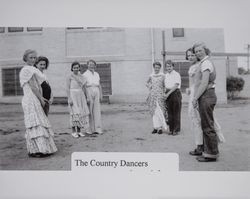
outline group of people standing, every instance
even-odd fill
[[[189,99],[188,113],[191,123],[191,129],[195,136],[195,140],[196,148],[188,153],[191,155],[198,156],[196,159],[200,162],[207,162],[216,161],[219,155],[218,143],[225,141],[218,122],[214,118],[214,109],[217,99],[215,92],[215,88],[216,70],[214,65],[210,59],[210,51],[204,43],[198,43],[186,51],[186,58],[191,64],[188,72],[189,76],[189,87],[186,92],[190,96]],[[154,72],[150,76],[147,82],[147,86],[150,91],[147,100],[150,112],[153,118],[153,125],[154,129],[152,133],[157,133],[161,134],[163,130],[169,131],[169,134],[176,135],[180,132],[181,101],[182,97],[180,92],[181,80],[179,73],[173,70],[174,65],[171,60],[167,60],[165,66],[166,74],[160,72],[161,66],[160,62],[155,62],[153,65]]]
[[[205,162],[216,161],[219,155],[218,142],[225,142],[224,138],[221,133],[219,124],[214,118],[214,109],[217,100],[215,92],[215,88],[216,70],[210,58],[210,50],[206,47],[204,43],[198,43],[186,51],[186,58],[191,64],[188,72],[189,76],[189,87],[186,92],[190,96],[189,101],[188,113],[191,123],[191,130],[194,132],[196,148],[188,154],[197,156],[198,162]],[[22,101],[26,131],[25,135],[29,157],[44,157],[54,153],[58,150],[53,139],[54,132],[48,119],[49,107],[53,100],[53,97],[49,83],[43,71],[48,68],[49,62],[47,58],[42,56],[38,57],[36,51],[32,50],[26,50],[23,56],[23,61],[27,64],[21,69],[20,76],[20,84],[23,89],[24,95]],[[102,134],[100,101],[102,100],[102,91],[100,83],[100,76],[95,70],[97,65],[94,60],[88,60],[87,65],[88,69],[82,74],[80,73],[81,69],[80,63],[75,61],[71,65],[71,73],[67,79],[66,87],[70,117],[70,123],[72,130],[72,136],[75,138],[82,137],[93,134]],[[165,131],[168,131],[170,135],[179,135],[181,128],[181,115],[182,97],[180,89],[181,87],[181,78],[179,73],[174,70],[174,63],[170,60],[166,60],[164,68],[166,74],[161,71],[161,62],[153,62],[153,72],[149,77],[146,85],[150,91],[147,100],[153,121],[153,134],[161,134]]]
[[[53,95],[48,81],[43,71],[49,67],[49,60],[45,57],[41,56],[37,57],[37,51],[28,49],[25,52],[23,56],[23,61],[26,63],[21,70],[19,76],[20,80],[20,84],[23,89],[22,107],[24,114],[24,121],[26,129],[25,135],[28,154],[31,157],[46,157],[56,152],[57,148],[53,139],[54,133],[48,118],[50,104],[53,102]],[[101,123],[101,118],[100,101],[102,98],[102,93],[99,74],[95,72],[96,64],[94,60],[87,61],[88,69],[82,76],[80,73],[80,62],[72,62],[71,69],[72,72],[67,79],[67,89],[68,102],[70,117],[70,124],[72,128],[72,136],[75,138],[93,134],[102,134]]]
[[[71,66],[71,71],[72,71],[71,75],[67,79],[67,91],[68,101],[70,113],[70,124],[72,128],[72,136],[76,138],[80,137],[84,137],[85,135],[98,134],[102,134],[101,123],[101,111],[100,102],[102,99],[102,89],[100,83],[100,78],[99,74],[95,71],[97,63],[93,60],[89,60],[87,63],[88,69],[81,75],[80,70],[81,66],[79,62],[73,62]]]
[[[167,60],[165,64],[165,70],[168,72],[165,74],[160,72],[161,68],[161,62],[154,62],[153,67],[154,71],[149,77],[147,81],[146,85],[150,91],[147,100],[147,104],[149,105],[149,109],[153,119],[153,124],[154,130],[153,128],[152,134],[157,134],[155,133],[161,134],[165,131],[169,131],[169,135],[176,135],[180,132],[181,126],[181,104],[182,96],[180,90],[181,82],[181,78],[179,73],[174,70],[174,64],[171,60]]]

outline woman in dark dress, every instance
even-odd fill
[[[45,81],[43,81],[41,85],[42,89],[42,95],[47,101],[45,102],[45,106],[43,108],[44,111],[47,116],[48,116],[49,111],[49,107],[51,103],[52,105],[53,98],[51,88],[47,79],[46,75],[44,74],[44,70],[48,68],[49,64],[49,62],[48,58],[43,56],[39,56],[36,61],[35,66],[36,67],[40,70],[42,74],[40,74],[44,77]]]

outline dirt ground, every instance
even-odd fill
[[[58,148],[58,152],[52,156],[44,158],[28,158],[27,153],[24,135],[25,130],[24,126],[22,109],[20,104],[0,104],[0,170],[71,170],[71,152],[175,152],[179,154],[179,159],[180,163],[179,168],[182,171],[250,171],[250,119],[249,115],[250,109],[250,100],[237,100],[225,105],[218,105],[216,108],[216,115],[219,122],[222,127],[224,135],[226,139],[226,143],[220,144],[220,157],[217,162],[207,163],[200,163],[187,153],[194,148],[194,138],[193,134],[190,130],[189,120],[187,114],[187,104],[183,104],[182,111],[182,129],[180,135],[176,136],[172,136],[165,134],[159,135],[151,134],[152,128],[152,121],[145,104],[102,104],[102,115],[104,134],[93,137],[84,137],[76,139],[70,135],[71,131],[69,127],[69,118],[67,106],[59,105],[52,105],[49,117],[55,132],[55,141]]]

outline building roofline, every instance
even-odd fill
[[[210,54],[213,56],[223,56],[227,57],[228,56],[243,57],[247,57],[250,56],[246,53],[232,53],[218,52],[214,52]],[[184,52],[176,51],[178,52],[170,51],[166,51],[166,55],[185,55],[185,52]]]

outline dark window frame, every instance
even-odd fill
[[[5,33],[5,27],[0,27],[0,33]]]
[[[24,27],[8,27],[8,33],[17,33],[24,32]]]
[[[2,92],[4,97],[21,96],[23,95],[23,91],[20,85],[19,74],[21,70],[21,67],[12,67],[10,68],[2,68]],[[8,81],[8,79],[6,79],[6,76],[10,76],[13,75],[12,81]],[[13,74],[10,73],[11,69],[13,73]],[[9,88],[6,88],[7,87]]]
[[[27,32],[39,32],[43,31],[43,28],[41,27],[27,27]]]
[[[172,30],[173,38],[181,38],[185,37],[185,33],[184,28],[173,28]]]

